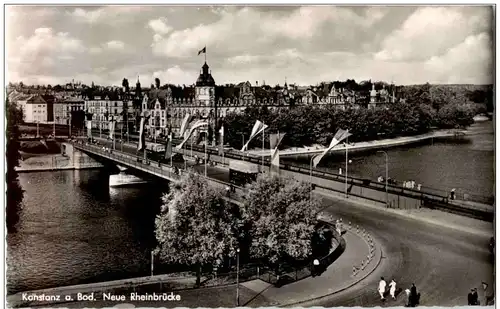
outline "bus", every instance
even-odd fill
[[[250,162],[235,160],[231,160],[229,163],[229,177],[230,183],[239,186],[243,186],[248,183],[255,181],[259,172],[259,166]]]
[[[151,152],[156,153],[164,153],[165,151],[165,145],[157,143],[146,142],[146,149]]]

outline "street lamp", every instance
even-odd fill
[[[244,133],[239,133],[237,134],[241,135],[242,139],[242,150],[245,145]],[[243,158],[243,162],[245,159],[244,154],[242,156]]]
[[[151,250],[151,277],[153,277],[154,273],[154,250]]]
[[[239,256],[240,250],[238,247],[236,251],[237,259],[237,265],[236,286],[236,303],[238,307],[240,305],[239,298]]]
[[[312,156],[310,162],[310,201],[312,201],[312,186],[313,188],[312,181],[312,173],[313,159],[317,156],[313,155]]]
[[[384,151],[376,151],[379,153],[384,153],[385,155],[386,174],[385,181],[386,199],[386,208],[389,204],[388,193],[388,154]]]

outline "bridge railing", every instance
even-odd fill
[[[395,193],[399,193],[407,196],[416,197],[424,195],[428,197],[448,201],[451,192],[423,186],[422,185],[421,190],[408,188],[392,184],[388,184],[388,190]],[[456,191],[456,199],[467,201],[471,201],[493,206],[494,202],[494,196],[489,197],[471,194],[460,189]],[[380,183],[370,179],[355,177],[351,176],[347,176],[347,180],[348,184],[352,184],[381,191],[385,190],[385,183]],[[240,151],[226,151],[224,155],[227,158],[246,161],[258,164],[262,164],[262,157],[250,154],[243,155]],[[318,169],[312,169],[312,176],[333,180],[345,182],[346,176]],[[307,168],[292,164],[280,163],[280,169],[302,173],[306,174],[310,174],[311,171]],[[217,150],[207,148],[207,155],[219,155]],[[199,152],[204,152],[204,147],[197,146],[193,146],[193,150]],[[267,158],[264,158],[264,165],[269,166],[271,161]]]
[[[140,170],[152,172],[154,174],[160,175],[174,181],[178,181],[182,175],[182,173],[196,173],[195,170],[190,170],[184,171],[179,168],[179,174],[176,174],[173,167],[168,164],[165,164],[136,155],[123,153],[124,152],[109,150],[105,150],[98,146],[84,143],[78,143],[72,143],[75,148],[91,152],[125,165],[131,166]],[[209,181],[217,187],[224,190],[229,189],[226,196],[238,200],[244,199],[245,193],[245,188],[227,183],[219,180],[204,176],[203,174],[197,173],[199,175]]]

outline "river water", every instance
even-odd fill
[[[15,231],[7,236],[7,287],[8,293],[59,286],[86,283],[148,275],[150,271],[150,253],[154,243],[154,219],[160,208],[162,195],[169,189],[166,182],[131,188],[109,188],[109,172],[105,170],[81,170],[20,174],[20,182],[25,192],[23,203],[19,208],[19,216]],[[388,149],[390,177],[400,180],[411,179],[431,187],[446,188],[466,188],[480,195],[489,195],[493,194],[494,172],[494,143],[493,126],[490,121],[472,126],[471,130],[475,135],[470,136],[468,142],[450,141]],[[373,179],[385,173],[385,158],[383,154],[374,152],[352,153],[349,173]],[[344,155],[335,155],[324,159],[320,167],[336,171],[345,164]]]
[[[462,140],[451,138],[424,142],[418,145],[409,145],[385,149],[388,159],[388,176],[400,182],[413,180],[425,187],[449,192],[453,188],[460,192],[487,197],[494,195],[494,183],[495,179],[494,172],[494,151],[495,143],[493,122],[488,121],[475,124],[468,129],[471,134]],[[384,154],[371,150],[367,151],[348,153],[348,160],[353,161],[348,166],[348,175],[375,180],[380,176],[386,177],[386,158]],[[338,153],[324,158],[316,169],[337,173],[340,167],[345,173],[345,153]],[[309,159],[290,158],[282,161],[301,164],[309,169]]]

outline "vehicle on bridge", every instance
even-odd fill
[[[229,177],[230,183],[238,186],[242,186],[246,184],[256,180],[257,176],[259,173],[259,166],[255,164],[249,162],[236,160],[231,160],[229,163]]]

